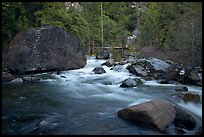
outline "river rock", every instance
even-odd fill
[[[195,133],[195,135],[202,135],[202,127],[199,127]]]
[[[127,66],[127,68],[130,74],[131,73],[132,73],[138,76],[143,76],[143,77],[147,76],[148,73],[146,69],[143,67],[139,65],[132,65],[134,64]]]
[[[170,66],[169,64],[164,61],[161,60],[156,58],[150,58],[145,60],[146,64],[146,65],[150,70],[150,72],[166,72],[167,68],[171,67]]]
[[[121,65],[117,65],[113,67],[109,70],[115,70],[113,71],[122,72],[123,70],[123,66]]]
[[[115,64],[115,63],[113,59],[108,59],[105,63],[101,64],[109,67],[116,65]]]
[[[99,52],[96,54],[96,59],[109,59],[110,57],[110,52],[106,51],[108,50],[104,50]]]
[[[137,84],[135,80],[131,78],[127,78],[127,79],[121,82],[123,83],[119,86],[122,87],[133,87],[137,86]]]
[[[195,85],[202,86],[202,77],[198,75],[200,74],[196,72],[194,72],[196,71],[192,69],[187,75],[187,79],[186,77],[187,81],[184,83],[189,84]]]
[[[167,68],[165,73],[162,73],[162,76],[159,78],[169,80],[174,80],[180,82],[182,82],[185,76],[184,75],[180,75],[181,70],[183,69],[180,65],[174,64],[171,65],[171,66]]]
[[[37,77],[33,76],[25,76],[21,78],[24,80],[22,81],[27,82],[31,82],[31,83],[35,82],[39,82],[41,79]]]
[[[176,111],[176,113],[174,121],[176,127],[183,128],[189,130],[191,130],[195,128],[196,124],[196,122],[193,116],[186,112],[182,107],[178,106],[174,106],[174,107]]]
[[[83,47],[78,38],[70,34],[60,27],[56,27],[48,25],[42,27],[30,28],[17,34],[13,39],[9,50],[4,61],[4,64],[8,69],[11,73],[18,74],[30,74],[44,72],[62,70],[66,70],[77,69],[82,67],[86,65],[86,57],[84,53]]]
[[[188,91],[188,88],[185,86],[181,86],[183,87],[179,87],[174,90],[180,92],[184,91],[184,92]]]
[[[119,117],[126,119],[134,120],[146,123],[147,124],[152,125],[162,131],[174,121],[175,115],[175,110],[173,106],[170,102],[163,100],[153,100],[146,102],[136,105],[130,106],[124,109],[119,111],[118,114]]]
[[[175,131],[177,134],[178,135],[182,135],[186,133],[184,129],[179,127],[175,127]]]
[[[200,98],[199,94],[187,93],[185,94],[184,94],[183,98],[184,102],[188,102],[191,101],[189,102],[199,103],[200,102]]]
[[[2,72],[2,82],[7,82],[11,81],[15,79],[16,78],[9,73],[7,72]]]
[[[62,75],[61,76],[62,78],[66,78],[66,76]]]
[[[138,78],[132,78],[136,81],[137,85],[139,85],[143,84],[142,80]]]
[[[161,84],[169,84],[169,80],[165,79],[163,79],[158,82]]]
[[[22,83],[23,82],[22,78],[17,78],[11,81],[9,82],[14,83]]]
[[[105,73],[107,72],[102,68],[104,67],[96,67],[98,68],[94,68],[93,72],[96,74],[100,74]]]

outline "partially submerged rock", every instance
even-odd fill
[[[146,65],[150,70],[150,72],[159,72],[157,71],[162,72],[160,71],[166,72],[166,70],[171,66],[169,64],[162,60],[155,58],[150,58],[146,60],[145,59]]]
[[[9,82],[14,83],[22,83],[23,82],[22,78],[17,78],[11,81]]]
[[[7,82],[11,81],[15,79],[16,78],[9,73],[7,72],[2,72],[2,82]]]
[[[95,74],[99,74],[106,73],[106,71],[102,68],[104,67],[96,67],[96,69],[95,67],[93,71]]]
[[[183,98],[184,102],[190,102],[199,103],[200,102],[200,98],[199,94],[187,93],[185,94],[184,94]]]
[[[134,74],[138,76],[143,76],[143,77],[147,76],[148,72],[145,68],[139,65],[132,65],[134,64],[127,66],[127,68],[129,71],[129,72]]]
[[[188,91],[188,88],[185,86],[181,86],[183,87],[179,87],[174,90],[180,92],[184,91],[184,92]]]
[[[128,79],[124,80],[120,86],[121,87],[135,87],[137,84],[135,80],[131,78],[126,78]]]
[[[176,111],[175,110],[172,103],[162,100],[152,100],[150,101],[136,105],[131,106],[119,111],[118,114],[118,116],[123,118],[128,119],[134,120],[146,123],[147,124],[155,126],[157,128],[162,131],[174,121]]]
[[[195,128],[196,124],[194,117],[190,114],[186,112],[183,108],[179,106],[175,106],[176,114],[174,122],[176,127],[183,128],[189,130],[191,130]]]
[[[103,62],[102,67],[104,65],[108,67],[114,66],[115,64],[115,63],[113,59],[109,59],[104,63]]]
[[[26,76],[22,77],[22,78],[24,82],[29,82],[34,83],[35,82],[39,82],[41,79],[35,76]]]

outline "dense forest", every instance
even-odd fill
[[[45,25],[61,26],[66,30],[78,36],[82,42],[85,48],[86,54],[94,54],[99,48],[106,47],[124,46],[127,44],[131,52],[139,51],[145,47],[150,47],[161,51],[168,52],[172,59],[177,60],[177,58],[182,59],[186,59],[186,62],[191,63],[191,65],[200,65],[202,61],[202,3],[196,2],[119,2],[41,2],[2,2],[2,46],[3,50],[8,48],[13,37],[19,32],[32,27],[39,27]],[[133,36],[136,40],[131,43],[127,43],[127,40],[128,36]]]

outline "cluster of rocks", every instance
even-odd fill
[[[155,80],[155,79],[161,84],[169,84],[177,82],[179,82],[183,84],[190,84],[202,86],[202,69],[198,67],[192,69],[186,68],[185,68],[181,65],[179,65],[169,60],[165,61],[155,58],[143,58],[139,59],[137,55],[133,54],[128,55],[126,60],[125,61],[117,62],[109,56],[112,55],[107,51],[103,51],[99,52],[96,56],[96,58],[105,59],[106,59],[106,63],[105,61],[100,67],[94,68],[93,72],[96,74],[101,74],[106,73],[106,72],[102,66],[104,65],[108,67],[111,67],[111,71],[112,70],[120,72],[122,69],[122,65],[129,63],[131,65],[129,65],[125,68],[131,73],[141,77],[146,80]],[[200,103],[200,96],[197,94],[188,92],[188,88],[186,86],[175,89],[176,92],[173,92],[174,96],[176,95],[177,97],[182,99],[185,102],[189,102]],[[120,88],[121,87],[134,87],[143,84],[143,83],[140,79],[136,78],[128,78],[121,82]]]
[[[125,119],[137,121],[142,122],[155,127],[161,131],[163,131],[169,126],[174,123],[175,127],[176,134],[185,134],[187,130],[193,130],[196,132],[192,134],[202,134],[202,126],[196,129],[196,122],[194,117],[186,110],[184,108],[167,101],[156,99],[151,101],[128,107],[123,109],[118,112],[118,116]],[[111,58],[106,56],[102,57],[103,51],[100,55],[101,59],[107,59],[105,63],[101,64],[112,68],[111,69],[116,71],[121,70],[119,66],[127,63],[131,64],[126,67],[129,72],[141,77],[147,80],[152,80],[154,79],[159,80],[159,84],[168,84],[178,82],[184,84],[190,84],[195,85],[202,86],[202,69],[197,67],[198,68],[186,68],[171,61],[164,61],[159,59],[153,58],[146,58],[138,59],[137,56],[129,56],[129,58],[122,62],[116,62]],[[183,99],[184,102],[189,102],[200,103],[200,97],[198,94],[189,92],[187,87],[183,86],[175,89],[174,95],[178,95],[179,98]],[[137,78],[128,78],[121,82],[120,87],[134,87],[143,84],[141,80]],[[99,67],[92,70],[97,74],[106,73],[103,67]]]
[[[134,54],[128,54],[126,57],[125,61],[117,62],[115,62],[114,59],[109,58],[111,54],[107,51],[106,50],[99,52],[96,56],[97,59],[107,59],[107,61],[101,65],[105,65],[109,67],[126,64],[128,63],[131,64],[127,66],[128,71],[131,73],[137,75],[135,76],[140,76],[146,80],[152,80],[154,79],[161,80],[160,84],[168,84],[172,82],[173,81],[178,82],[182,84],[186,84],[202,86],[202,68],[200,67],[186,67],[181,64],[178,64],[173,62],[169,60],[164,61],[156,58],[151,57],[147,58],[139,58],[138,55]]]
[[[127,55],[125,61],[117,62],[115,62],[115,59],[111,59],[110,56],[111,55],[108,51],[104,50],[96,54],[96,59],[107,59],[105,63],[102,64],[102,66],[105,65],[109,67],[114,67],[110,69],[114,69],[118,68],[119,65],[123,65],[128,63],[127,70],[131,73],[137,75],[135,76],[140,76],[146,80],[154,80],[152,79],[160,80],[160,84],[168,84],[172,82],[173,81],[178,82],[182,84],[186,84],[202,86],[202,68],[198,67],[196,67],[192,68],[183,66],[182,64],[180,65],[169,60],[164,61],[156,58],[151,57],[147,58],[140,58],[136,55],[132,54]]]

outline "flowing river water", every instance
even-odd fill
[[[38,76],[43,79],[35,83],[11,83],[2,83],[2,134],[56,134],[91,135],[95,134],[102,135],[106,134],[121,135],[152,135],[163,134],[172,135],[176,134],[174,124],[170,125],[163,133],[150,126],[140,123],[130,122],[122,119],[117,116],[118,111],[128,106],[148,101],[157,98],[168,100],[185,108],[194,116],[197,122],[196,128],[202,126],[202,102],[197,104],[191,103],[185,103],[174,96],[175,88],[183,85],[179,84],[158,84],[156,80],[150,81],[141,80],[145,83],[144,84],[131,88],[121,88],[120,85],[122,81],[129,77],[133,78],[138,77],[131,74],[125,69],[127,65],[121,65],[119,71],[110,70],[110,67],[103,66],[107,73],[102,74],[95,74],[91,71],[96,67],[99,67],[106,60],[97,60],[92,57],[88,57],[86,66],[80,69],[67,71],[63,71],[60,75],[54,74],[47,74],[45,73]],[[188,91],[198,93],[202,98],[202,87],[185,85],[190,90]],[[187,135],[192,133],[187,131]]]

